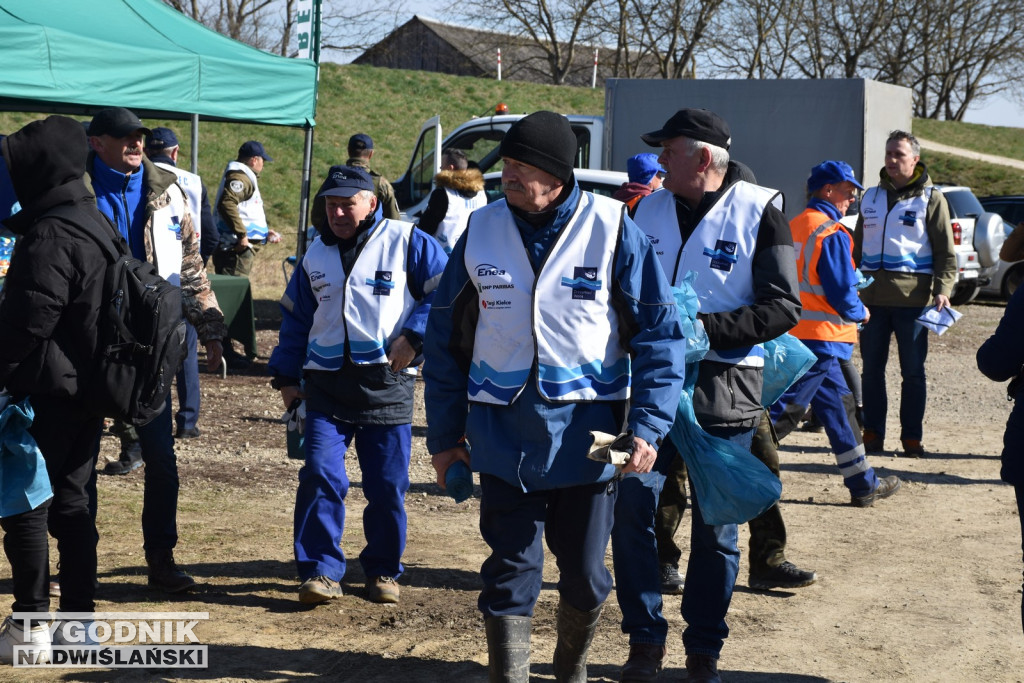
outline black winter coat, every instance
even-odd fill
[[[50,209],[64,204],[103,223],[107,221],[97,209],[94,196],[83,180],[88,147],[81,123],[65,117],[54,116],[29,124],[0,143],[22,210],[5,221],[5,225],[19,235],[0,300],[0,384],[16,395],[33,394],[75,398],[90,379],[97,359],[99,313],[102,297],[106,258],[91,238],[62,220],[47,214]]]
[[[979,370],[989,378],[999,382],[1017,378],[1007,391],[1014,400],[1014,405],[1006,426],[1002,456],[1001,479],[1016,486],[1024,486],[1024,288],[1018,288],[1008,303],[1003,316],[995,332],[979,349],[976,356]]]

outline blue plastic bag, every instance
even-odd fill
[[[817,359],[814,353],[798,339],[790,334],[786,333],[764,344],[765,362],[763,376],[762,405],[768,407],[774,404],[784,393],[791,386],[811,368]]]
[[[693,287],[695,273],[690,272],[684,277],[681,288],[673,288],[679,312],[687,338],[686,379],[669,436],[685,461],[705,523],[712,525],[737,524],[746,522],[765,511],[779,500],[782,488],[780,479],[747,450],[727,440],[707,434],[698,424],[693,410],[692,395],[700,363],[709,348],[709,343],[701,322],[697,320],[698,300]]]
[[[53,496],[43,455],[28,430],[34,420],[34,411],[26,397],[20,402],[7,404],[0,413],[0,517],[10,517],[36,508]]]

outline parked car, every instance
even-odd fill
[[[986,211],[994,212],[1000,214],[1004,220],[1014,226],[1024,221],[1024,195],[1006,195],[1004,196],[988,196],[979,198],[979,201]]]
[[[1002,219],[998,214],[987,212],[969,187],[937,184],[936,188],[942,192],[949,206],[957,260],[958,278],[949,300],[953,306],[963,305],[974,299],[985,285],[989,284],[999,265],[998,253],[1005,236]]]
[[[990,283],[982,287],[982,293],[1007,299],[1011,296],[1024,279],[1024,260],[1009,262],[1000,259],[994,272],[991,277]],[[1004,230],[1007,237],[1015,229],[1014,225],[1004,221]]]
[[[628,176],[626,172],[585,169],[575,168],[574,172],[577,182],[582,190],[589,191],[599,195],[610,196],[624,183],[628,181]],[[484,174],[485,182],[485,191],[489,203],[496,201],[504,197],[501,187],[501,171],[497,171]]]
[[[1024,279],[1024,261],[1007,262],[1000,259],[990,283],[982,288],[983,293],[1002,297],[1008,299]],[[1007,236],[1013,231],[1016,225],[1024,222],[1024,195],[1003,195],[978,198],[985,210],[998,213],[1005,220],[1004,229]]]

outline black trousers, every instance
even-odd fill
[[[14,611],[36,612],[49,610],[48,582],[49,568],[47,528],[57,541],[61,562],[61,611],[83,612],[94,611],[98,536],[90,506],[89,486],[94,476],[103,419],[87,414],[80,403],[61,398],[33,396],[30,401],[35,411],[35,418],[30,431],[42,451],[54,496],[48,503],[34,510],[1,520],[5,534],[4,548],[12,569],[14,604]]]

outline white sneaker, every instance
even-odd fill
[[[21,645],[31,646],[28,652],[30,662],[34,664],[50,662],[51,639],[48,624],[41,624],[31,628],[26,632],[23,628],[23,622],[7,618],[0,629],[0,663],[12,664],[14,660],[14,647]]]
[[[53,622],[52,629],[52,644],[62,646],[96,646],[102,644],[92,636],[94,632],[90,633],[90,628],[94,622],[90,620],[66,620],[58,619]]]

